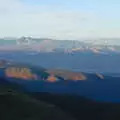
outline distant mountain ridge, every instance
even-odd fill
[[[0,50],[27,50],[41,52],[63,52],[68,53],[77,52],[90,51],[97,54],[107,52],[120,52],[120,48],[119,39],[107,39],[85,40],[56,40],[45,38],[38,38],[26,37],[22,37],[20,38],[12,38],[6,39],[4,38],[0,39]]]

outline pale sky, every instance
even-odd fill
[[[12,36],[15,37],[25,36],[40,37],[45,37],[61,39],[72,39],[91,38],[116,37],[120,37],[120,0],[0,0],[0,37]]]

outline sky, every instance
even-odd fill
[[[88,39],[95,38],[119,38],[120,36],[119,31],[120,33],[120,0],[0,0],[0,37],[18,37],[22,36],[41,37],[46,37],[58,39],[77,39],[90,38]]]

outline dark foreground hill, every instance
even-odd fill
[[[44,93],[35,93],[31,95],[29,93],[29,96],[22,93],[19,93],[11,89],[4,86],[0,87],[0,120],[120,120],[120,104],[106,103],[100,103],[90,100],[86,99],[82,97],[74,96],[63,95],[59,95]],[[66,112],[67,114],[67,115],[65,114]],[[70,117],[71,115],[72,117],[72,118]],[[71,119],[74,118],[76,119]]]
[[[46,102],[39,101],[22,93],[17,92],[10,86],[5,83],[4,85],[0,85],[0,120],[76,120],[74,119],[73,119],[67,115],[54,105],[45,103]]]
[[[78,120],[120,120],[120,103],[106,103],[98,102],[84,98],[84,97],[77,96],[63,95],[44,93],[35,93],[31,95],[33,96],[33,97],[39,100],[45,101],[45,102],[56,105],[57,106],[63,110],[63,111],[68,113],[72,115],[72,116]]]
[[[3,78],[1,78],[0,81],[1,81],[0,86],[0,120],[120,120],[120,103],[102,103],[87,99],[83,97],[70,95],[60,94],[54,94],[41,92],[37,93],[26,93],[18,92],[19,85],[12,84],[7,81]]]

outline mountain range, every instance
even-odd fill
[[[23,37],[19,38],[1,38],[0,41],[0,50],[23,50],[41,52],[62,52],[69,53],[78,52],[82,52],[86,51],[87,52],[89,51],[97,54],[102,53],[100,54],[105,54],[109,52],[111,53],[112,52],[118,53],[120,52],[120,48],[119,39],[114,38],[112,39],[99,39],[93,40],[95,39],[89,40],[57,40],[45,38],[38,38],[26,37]],[[115,44],[116,43],[118,44]]]
[[[45,38],[20,37],[22,38],[1,38],[0,41],[0,120],[25,120],[40,120],[38,119],[45,120],[86,120],[90,119],[95,120],[120,120],[120,63],[119,65],[120,57],[120,49],[119,38],[115,39],[96,39],[91,40],[87,39],[83,41],[84,40],[56,40]]]

